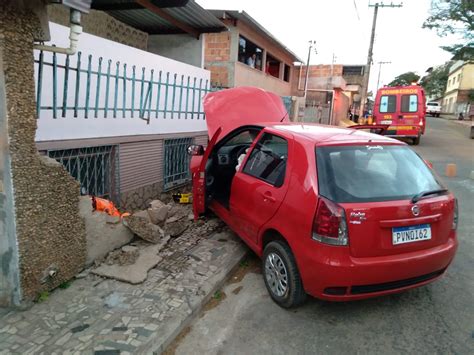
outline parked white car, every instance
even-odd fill
[[[435,117],[439,117],[441,112],[441,105],[439,102],[431,101],[426,104],[426,114]]]

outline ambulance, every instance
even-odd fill
[[[408,86],[384,87],[378,90],[374,104],[373,117],[373,125],[388,125],[387,129],[384,133],[384,135],[396,138],[406,138],[411,139],[414,145],[418,145],[425,130],[426,121],[425,117],[426,113],[426,99],[424,91],[422,87],[418,85],[412,85]]]

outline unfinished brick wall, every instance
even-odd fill
[[[224,87],[229,87],[233,86],[230,75],[233,67],[233,63],[229,63],[231,60],[231,32],[223,32],[221,33],[210,33],[205,35],[204,45],[205,51],[204,55],[205,69],[211,70],[211,82],[216,85]]]
[[[147,50],[148,44],[148,34],[125,24],[117,20],[103,11],[90,10],[89,14],[83,14],[81,20],[84,32],[143,50]],[[53,5],[55,4],[47,6],[49,20],[64,26],[69,26],[69,9],[62,5]]]
[[[2,3],[0,5],[0,43],[5,75],[6,119],[8,126],[9,151],[14,195],[15,226],[19,252],[21,296],[23,300],[32,300],[42,291],[53,289],[72,277],[83,268],[86,256],[86,239],[84,222],[79,216],[79,185],[63,168],[60,164],[38,155],[35,144],[36,119],[33,47],[33,31],[39,23],[35,15],[28,11]],[[44,279],[45,273],[51,269],[58,270],[54,277]]]

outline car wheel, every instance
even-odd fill
[[[288,245],[280,241],[273,241],[265,246],[262,264],[265,285],[272,299],[280,306],[284,308],[288,308],[295,307],[303,303],[306,297],[299,272],[296,263],[295,259]]]
[[[418,137],[414,138],[413,139],[413,145],[419,145],[421,138],[419,135]]]

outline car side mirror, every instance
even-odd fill
[[[190,145],[187,149],[187,151],[188,155],[195,156],[200,156],[204,155],[204,147],[201,145]]]

